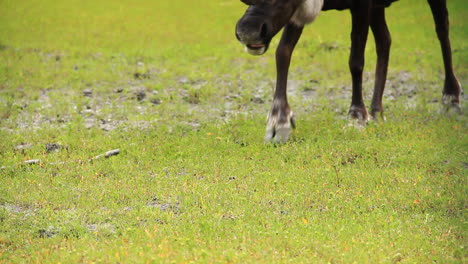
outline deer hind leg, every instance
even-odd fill
[[[374,36],[376,46],[377,58],[377,62],[375,74],[375,78],[374,91],[371,106],[371,116],[373,120],[378,120],[380,114],[382,120],[385,120],[382,102],[382,99],[386,81],[389,58],[390,49],[391,43],[391,38],[390,33],[387,26],[385,16],[385,8],[381,7],[373,9],[371,14],[370,25],[372,31]]]
[[[358,121],[358,124],[365,124],[368,120],[368,114],[363,100],[362,91],[362,75],[364,66],[365,48],[366,45],[369,27],[369,23],[370,7],[368,2],[367,5],[364,4],[355,9],[351,9],[352,21],[351,44],[351,51],[349,61],[349,66],[352,78],[352,99],[349,111],[349,116],[353,119]]]
[[[449,108],[453,108],[460,112],[460,99],[461,87],[454,73],[452,63],[452,59],[451,46],[449,36],[449,24],[448,11],[446,5],[446,0],[428,0],[434,19],[436,32],[440,43],[443,58],[445,73],[445,81],[443,91],[443,101]]]

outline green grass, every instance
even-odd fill
[[[389,76],[385,97],[387,122],[369,125],[360,130],[347,126],[346,114],[351,93],[347,59],[349,49],[350,17],[348,12],[325,11],[305,32],[295,52],[290,73],[290,99],[298,124],[291,141],[283,145],[263,144],[264,126],[275,80],[274,49],[262,57],[252,57],[244,53],[234,37],[234,25],[246,7],[237,1],[122,1],[0,1],[0,168],[0,263],[145,263],[288,263],[463,263],[467,261],[466,241],[466,179],[468,164],[467,107],[460,116],[447,115],[440,106],[443,77],[442,61],[427,1],[398,1],[387,13],[393,40]],[[468,85],[467,8],[463,0],[452,0],[449,4],[455,73],[464,87]],[[368,101],[372,89],[375,49],[371,37],[366,52],[365,94]],[[95,156],[118,147],[120,155],[94,160]],[[46,152],[48,142],[60,145],[59,151]],[[22,161],[40,158],[41,164],[27,165]]]

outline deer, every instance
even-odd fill
[[[287,82],[292,53],[302,33],[305,26],[313,22],[320,12],[330,10],[350,10],[352,23],[350,55],[348,61],[352,84],[352,95],[348,115],[353,120],[364,126],[371,120],[385,120],[382,99],[386,83],[391,43],[391,36],[386,21],[385,10],[398,0],[240,0],[249,6],[246,11],[236,24],[235,33],[237,39],[244,45],[247,52],[253,55],[262,55],[268,50],[271,40],[279,31],[283,29],[282,35],[275,53],[276,65],[276,84],[271,107],[267,119],[265,141],[286,143],[296,125],[293,113],[287,99]],[[449,34],[449,20],[446,0],[427,0],[433,15],[435,29],[441,48],[445,73],[442,102],[448,107],[461,111],[460,102],[461,86],[454,73],[452,62],[452,55]],[[375,42],[377,57],[373,94],[369,114],[364,103],[362,91],[363,73],[365,58],[365,49],[370,27],[373,34]]]

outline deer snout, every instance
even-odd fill
[[[263,44],[267,40],[268,32],[268,27],[266,23],[256,23],[251,21],[245,20],[240,20],[236,26],[236,37],[239,41],[245,45],[258,44]]]

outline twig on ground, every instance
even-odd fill
[[[53,163],[49,162],[50,163],[44,163],[39,159],[33,159],[24,161],[15,165],[8,166],[4,166],[0,167],[0,169],[4,169],[24,164],[28,164],[31,165],[36,164],[55,165],[60,165],[68,163],[73,163],[77,162],[81,163],[85,161],[91,162],[91,161],[99,159],[103,157],[108,158],[112,156],[117,155],[120,153],[120,149],[113,149],[115,150],[111,150],[104,153],[88,159],[86,160],[76,160],[65,162],[64,161],[60,162]]]
[[[119,149],[114,149],[116,150],[111,150],[106,152],[106,153],[98,155],[99,156],[94,157],[94,159],[98,159],[103,157],[108,158],[112,156],[117,155],[121,152],[120,151]]]

